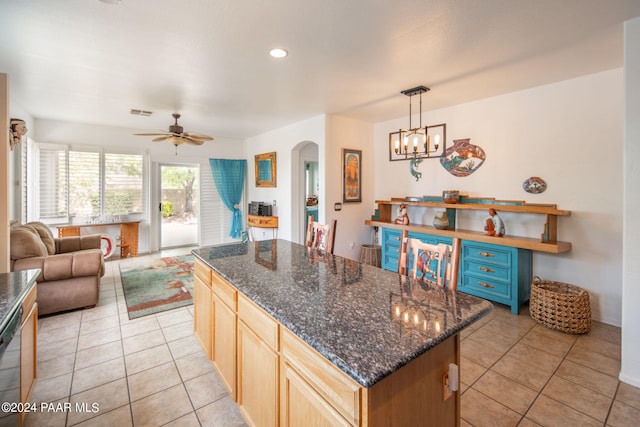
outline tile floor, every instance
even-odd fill
[[[107,271],[101,282],[100,304],[95,308],[44,317],[39,320],[38,379],[32,402],[48,402],[51,412],[30,413],[26,418],[26,426],[245,426],[243,421],[192,333],[193,312],[191,306],[133,320],[128,320],[120,279],[118,264],[137,260],[126,259],[106,262]],[[492,314],[463,331],[461,369],[461,426],[640,426],[640,390],[617,381],[620,364],[620,329],[596,322],[588,335],[572,336],[546,329],[532,321],[525,309],[516,317],[503,306],[496,306]],[[85,405],[85,411],[64,411],[64,403]],[[150,256],[174,255],[189,252],[183,248]]]

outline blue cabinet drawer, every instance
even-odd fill
[[[497,264],[496,265],[482,261],[477,261],[473,259],[468,260],[466,258],[461,264],[461,270],[464,275],[469,274],[485,278],[492,281],[498,280],[506,282],[510,282],[512,279],[512,270],[510,267]]]
[[[459,286],[459,290],[468,293],[494,301],[510,305],[512,284],[509,282],[497,281],[470,274],[465,274],[461,276],[461,282]]]
[[[463,259],[469,260],[473,259],[485,263],[508,265],[511,265],[513,250],[513,248],[490,244],[464,241],[462,252]]]
[[[382,228],[381,241],[382,268],[392,271],[398,271],[398,265],[400,246],[401,230]]]

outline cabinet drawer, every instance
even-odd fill
[[[478,276],[470,274],[463,274],[459,290],[470,293],[477,296],[484,297],[488,299],[500,302],[504,302],[511,298],[511,283],[487,279],[486,277]]]
[[[256,335],[275,351],[278,352],[278,323],[262,309],[240,294],[238,297],[238,313],[239,319],[245,323]]]
[[[473,242],[464,241],[462,247],[462,253],[463,259],[468,260],[473,259],[488,264],[488,263],[495,264],[510,265],[511,263],[513,253],[512,248],[489,244],[480,244]]]
[[[357,383],[319,354],[311,347],[288,330],[283,329],[282,338],[282,352],[283,362],[290,365],[333,407],[347,420],[354,425],[359,425],[360,413],[361,387]]]
[[[196,257],[194,257],[194,269],[196,277],[200,278],[201,281],[209,287],[211,286],[211,268],[199,259]]]
[[[212,287],[213,293],[217,295],[219,299],[225,303],[230,308],[235,311],[236,309],[237,293],[236,289],[217,273],[211,270]]]
[[[32,307],[35,304],[37,296],[37,286],[33,286],[26,296],[23,302],[23,312],[22,316],[21,323],[23,323],[29,315]]]
[[[512,269],[502,265],[489,263],[483,261],[471,260],[465,260],[461,266],[463,274],[469,274],[485,278],[490,281],[494,281],[498,280],[508,282],[512,281]]]

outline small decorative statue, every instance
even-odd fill
[[[485,220],[485,225],[484,229],[486,234],[490,236],[502,237],[505,233],[505,228],[503,222],[497,213],[495,209],[491,208],[489,210],[489,216]]]
[[[15,118],[10,118],[10,134],[9,138],[10,146],[11,151],[15,145],[21,142],[22,136],[26,135],[28,130],[26,127],[26,124],[24,120]]]
[[[398,207],[397,212],[397,217],[392,221],[396,224],[408,225],[410,224],[409,217],[408,217],[406,204],[403,203]]]

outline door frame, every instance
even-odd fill
[[[196,168],[198,172],[197,182],[198,186],[197,196],[197,203],[196,203],[198,215],[197,234],[196,236],[197,240],[193,245],[199,245],[201,240],[201,229],[202,225],[200,203],[200,193],[201,181],[200,177],[201,171],[201,167],[200,163],[160,161],[162,162],[157,162],[156,174],[156,180],[157,184],[155,192],[155,203],[152,204],[151,211],[156,213],[152,215],[156,220],[157,226],[155,227],[156,231],[158,250],[169,249],[173,247],[163,247],[162,242],[162,222],[161,209],[156,210],[155,208],[160,206],[162,202],[162,170],[163,166],[172,167],[183,167]]]

